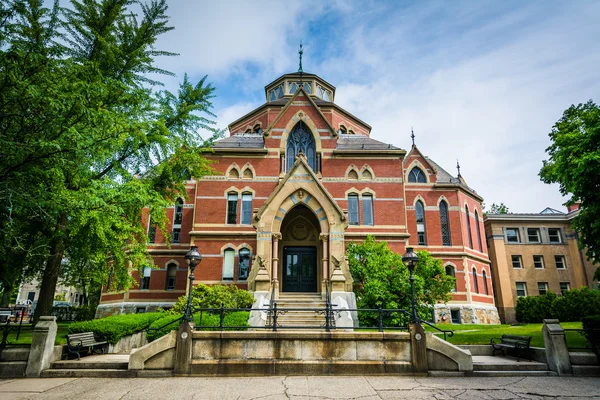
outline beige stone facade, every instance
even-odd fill
[[[596,267],[587,258],[584,251],[578,248],[578,234],[571,227],[571,220],[578,214],[577,209],[566,214],[549,208],[538,214],[488,214],[484,220],[486,236],[491,261],[496,304],[502,323],[515,323],[515,308],[518,296],[536,296],[549,291],[560,295],[565,290],[583,287],[598,288],[592,278]]]

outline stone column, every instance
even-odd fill
[[[37,324],[36,324],[32,334],[32,340],[30,352],[26,370],[26,377],[39,377],[43,370],[50,368],[51,362],[54,361],[53,356],[55,339],[57,331],[56,316],[42,316]]]
[[[544,341],[544,345],[546,353],[546,357],[549,369],[558,373],[558,375],[572,375],[572,367],[566,341],[564,330],[557,319],[544,319],[543,333]]]
[[[192,327],[190,323],[184,321],[180,325],[177,333],[174,364],[174,375],[188,375],[190,372],[190,368],[192,357]]]
[[[426,345],[426,336],[421,323],[409,323],[409,329],[411,340],[411,353],[413,372],[419,374],[428,374],[428,365]]]
[[[279,249],[279,242],[282,238],[281,233],[273,233],[272,238],[272,283],[274,290],[274,295],[275,299],[278,299],[279,287],[278,281]]]
[[[322,269],[323,281],[325,282],[329,281],[329,250],[328,246],[329,244],[329,234],[320,234],[319,238],[322,243]]]

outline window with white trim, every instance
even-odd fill
[[[531,243],[539,243],[541,242],[540,237],[540,230],[537,228],[527,228],[527,232],[528,242]]]
[[[522,263],[522,259],[521,255],[512,255],[511,258],[511,260],[513,268],[518,269],[519,269],[523,268]]]
[[[544,263],[543,256],[541,255],[533,255],[533,258],[534,268],[539,269],[543,269],[544,267]]]
[[[520,239],[519,232],[518,228],[505,228],[506,241],[509,243],[520,243]]]
[[[235,250],[231,249],[225,249],[223,257],[223,271],[222,280],[234,280],[234,268],[235,254]]]
[[[545,295],[548,291],[548,283],[546,282],[538,282],[538,289],[539,295]]]
[[[241,224],[247,225],[251,224],[252,212],[252,194],[250,193],[243,193],[242,196],[242,208],[241,213],[242,211],[241,220]]]
[[[181,198],[178,198],[174,206],[174,213],[173,224],[176,225],[181,225],[182,223],[183,206],[184,202]]]
[[[427,245],[425,220],[423,203],[419,199],[415,205],[416,214],[417,232],[418,245]]]
[[[445,268],[446,275],[456,278],[455,277],[455,267],[451,265],[446,265]],[[454,287],[452,290],[452,292],[456,292],[457,290],[457,282],[455,278],[454,286]]]
[[[548,230],[549,242],[552,243],[562,243],[562,239],[561,235],[560,228],[549,228]]]
[[[565,269],[566,267],[565,257],[562,255],[555,255],[554,257],[557,270],[558,269]]]
[[[526,283],[524,282],[516,282],[516,287],[517,297],[523,297],[527,296],[527,292]]]
[[[373,203],[373,198],[371,194],[363,194],[362,199],[363,222],[363,225],[367,225],[374,226]]]

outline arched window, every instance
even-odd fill
[[[238,198],[238,194],[234,192],[232,192],[227,194],[227,224],[236,224],[237,222],[237,216]]]
[[[410,172],[408,178],[408,182],[413,183],[426,183],[426,177],[424,173],[420,168],[416,167],[414,167]]]
[[[243,173],[243,177],[246,179],[250,179],[253,178],[253,173],[251,169],[250,168],[246,168]]]
[[[372,179],[372,175],[370,171],[368,170],[364,170],[362,174],[362,179],[365,180],[370,180]]]
[[[238,280],[246,280],[248,277],[250,266],[250,254],[251,254],[250,250],[246,248],[242,248],[239,252],[238,267]]]
[[[475,225],[477,233],[478,245],[479,251],[482,252],[483,252],[482,245],[480,227],[479,218],[477,210],[476,209],[474,213],[475,219]]]
[[[253,133],[261,134],[262,132],[262,130],[260,124],[256,124],[253,128]]]
[[[487,275],[485,270],[483,270],[482,275],[484,287],[484,293],[487,295],[489,295],[489,292],[487,279]]]
[[[466,222],[466,226],[468,235],[469,246],[472,250],[473,249],[473,245],[471,227],[470,222],[469,209],[467,205],[465,205]]]
[[[341,125],[338,131],[338,134],[347,134],[347,130],[345,126]]]
[[[222,280],[233,280],[234,276],[234,268],[235,250],[230,248],[224,250],[223,257],[223,271]]]
[[[316,147],[314,138],[312,133],[309,129],[303,122],[299,122],[293,129],[288,138],[286,154],[287,160],[287,171],[289,171],[294,163],[297,155],[301,152],[305,154],[309,166],[316,172]]]
[[[455,278],[455,267],[451,265],[447,265],[445,268],[446,273],[447,275]],[[455,279],[454,285],[454,289],[451,291],[456,292],[457,290],[457,284]]]
[[[451,237],[448,210],[448,206],[446,202],[442,200],[439,205],[440,215],[440,224],[441,228],[442,240],[444,246],[451,246]]]
[[[167,265],[167,276],[165,290],[174,290],[176,281],[177,266],[175,263],[171,263]]]
[[[479,293],[478,281],[477,276],[477,272],[475,267],[473,267],[472,270],[473,279],[474,285],[474,289],[475,293]]]
[[[350,170],[348,174],[348,179],[354,180],[358,180],[358,175],[356,171],[354,170]]]
[[[420,200],[415,203],[416,217],[417,227],[418,245],[427,245],[426,238],[426,230],[425,223],[424,208],[423,204]]]
[[[229,178],[234,179],[238,179],[239,177],[239,173],[237,169],[236,168],[232,168],[229,172]]]

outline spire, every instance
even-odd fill
[[[458,177],[460,178],[461,176],[460,169],[460,165],[458,160],[457,158],[457,163],[456,165],[458,173]]]
[[[303,73],[302,63],[302,59],[303,51],[302,41],[300,41],[300,44],[298,52],[299,56],[299,66],[298,71],[299,73]]]
[[[415,146],[415,137],[414,132],[412,126],[411,129],[411,133],[412,145]]]

